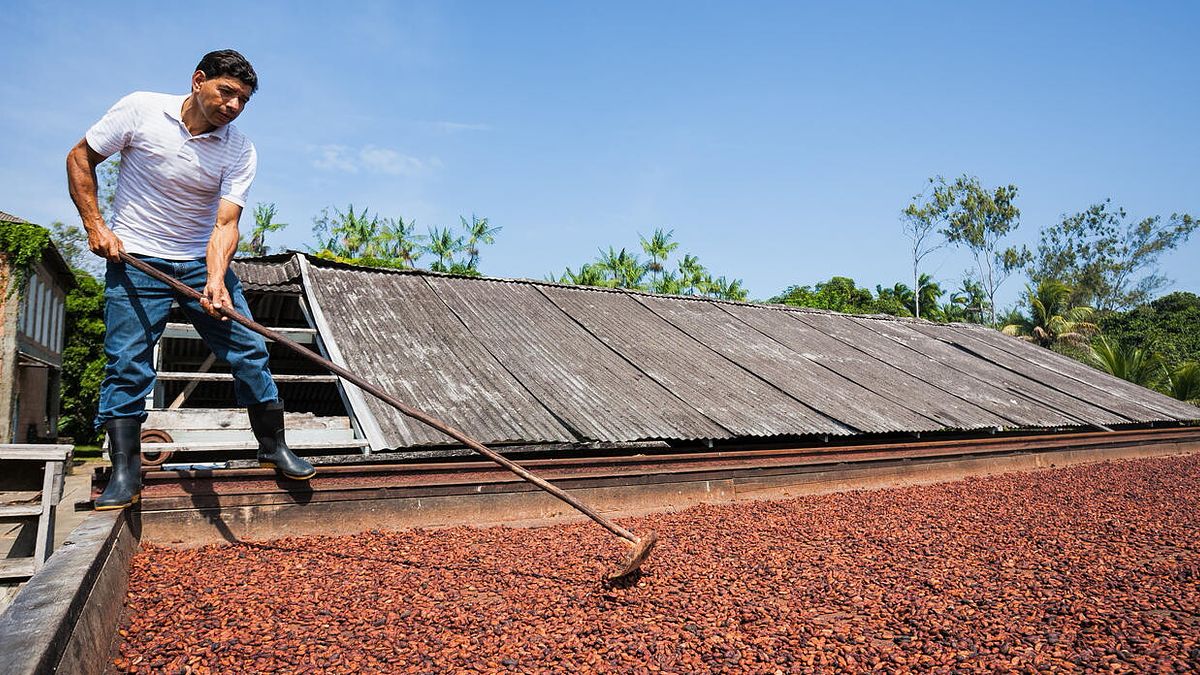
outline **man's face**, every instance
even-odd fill
[[[252,96],[250,86],[233,77],[223,76],[208,79],[202,71],[197,71],[192,79],[193,91],[201,112],[209,123],[216,127],[227,125],[239,116]]]

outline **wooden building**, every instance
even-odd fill
[[[0,443],[24,443],[53,441],[58,433],[60,378],[65,337],[65,297],[74,283],[72,271],[52,243],[44,250],[40,261],[23,271],[11,268],[9,257],[0,250]],[[0,227],[29,226],[30,222],[0,211]]]

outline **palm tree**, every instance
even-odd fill
[[[980,283],[968,277],[963,279],[958,290],[952,293],[948,305],[954,305],[952,309],[942,308],[949,322],[958,320],[975,323],[982,323],[982,317],[987,308],[987,297]],[[1001,321],[1006,324],[1011,321]],[[954,318],[950,318],[952,314]]]
[[[1157,355],[1147,350],[1127,346],[1110,340],[1105,336],[1100,336],[1092,347],[1088,359],[1094,367],[1115,376],[1141,386],[1149,387],[1155,383],[1162,371]]]
[[[642,282],[647,270],[636,254],[630,254],[624,247],[617,253],[611,245],[607,252],[601,251],[600,257],[596,264],[612,279],[616,287],[634,289],[643,289]]]
[[[652,288],[657,288],[659,276],[664,270],[663,263],[674,250],[678,248],[679,242],[672,242],[673,230],[664,233],[662,229],[658,227],[649,240],[639,235],[640,243],[643,250],[651,259],[646,265],[646,269],[652,274]]]
[[[596,286],[603,287],[612,285],[611,281],[605,277],[604,271],[597,265],[592,263],[585,263],[580,267],[578,272],[573,272],[568,266],[565,270],[564,273],[557,281],[560,283],[584,286]]]
[[[424,245],[422,249],[439,258],[429,266],[431,270],[441,272],[452,272],[452,257],[462,250],[464,244],[462,236],[455,237],[447,226],[440,228],[429,228],[428,243]]]
[[[270,249],[265,245],[265,234],[278,231],[286,227],[286,223],[275,222],[274,218],[277,212],[275,203],[267,204],[261,202],[256,204],[253,214],[255,223],[248,240],[239,240],[238,252],[258,256],[266,255]]]
[[[403,268],[414,268],[421,255],[423,248],[424,235],[416,234],[416,220],[411,220],[406,223],[401,216],[394,219],[381,219],[381,230],[380,235],[383,257],[393,261],[398,261]]]
[[[697,256],[686,254],[678,264],[680,276],[681,293],[688,295],[703,293],[702,286],[707,275],[707,270],[699,261]]]
[[[470,224],[464,217],[460,216],[462,226],[467,235],[465,249],[468,256],[467,267],[473,270],[478,268],[479,250],[479,244],[490,245],[494,243],[494,235],[503,228],[490,226],[487,217],[480,219],[473,214]]]
[[[1182,364],[1173,370],[1164,370],[1164,382],[1165,393],[1181,401],[1200,403],[1200,362],[1191,362]]]
[[[1027,317],[1022,315],[1018,321],[1009,323],[1001,329],[1005,334],[1018,336],[1047,348],[1059,342],[1074,346],[1081,346],[1100,330],[1097,325],[1089,321],[1095,313],[1093,308],[1085,306],[1069,307],[1069,301],[1074,290],[1068,285],[1056,280],[1049,279],[1039,282],[1035,289],[1027,285],[1027,299],[1031,315]]]

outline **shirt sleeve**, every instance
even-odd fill
[[[140,110],[138,93],[133,93],[121,99],[109,109],[103,117],[87,130],[85,139],[89,147],[98,154],[107,157],[119,152],[129,145],[139,120]]]
[[[251,141],[247,140],[243,149],[237,160],[223,176],[220,188],[220,198],[236,204],[244,208],[251,185],[256,175],[257,159],[256,149]]]

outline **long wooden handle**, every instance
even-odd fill
[[[613,534],[635,544],[640,541],[637,536],[596,512],[567,493],[444,422],[408,405],[357,375],[297,343],[278,332],[261,325],[230,307],[223,307],[218,311],[224,316],[277,343],[285,346],[304,358],[327,369],[392,406],[408,417],[415,419],[451,437],[527,481],[558,498],[590,518]],[[120,254],[122,261],[170,286],[179,293],[199,301],[204,299],[197,291],[141,260],[123,252]]]

